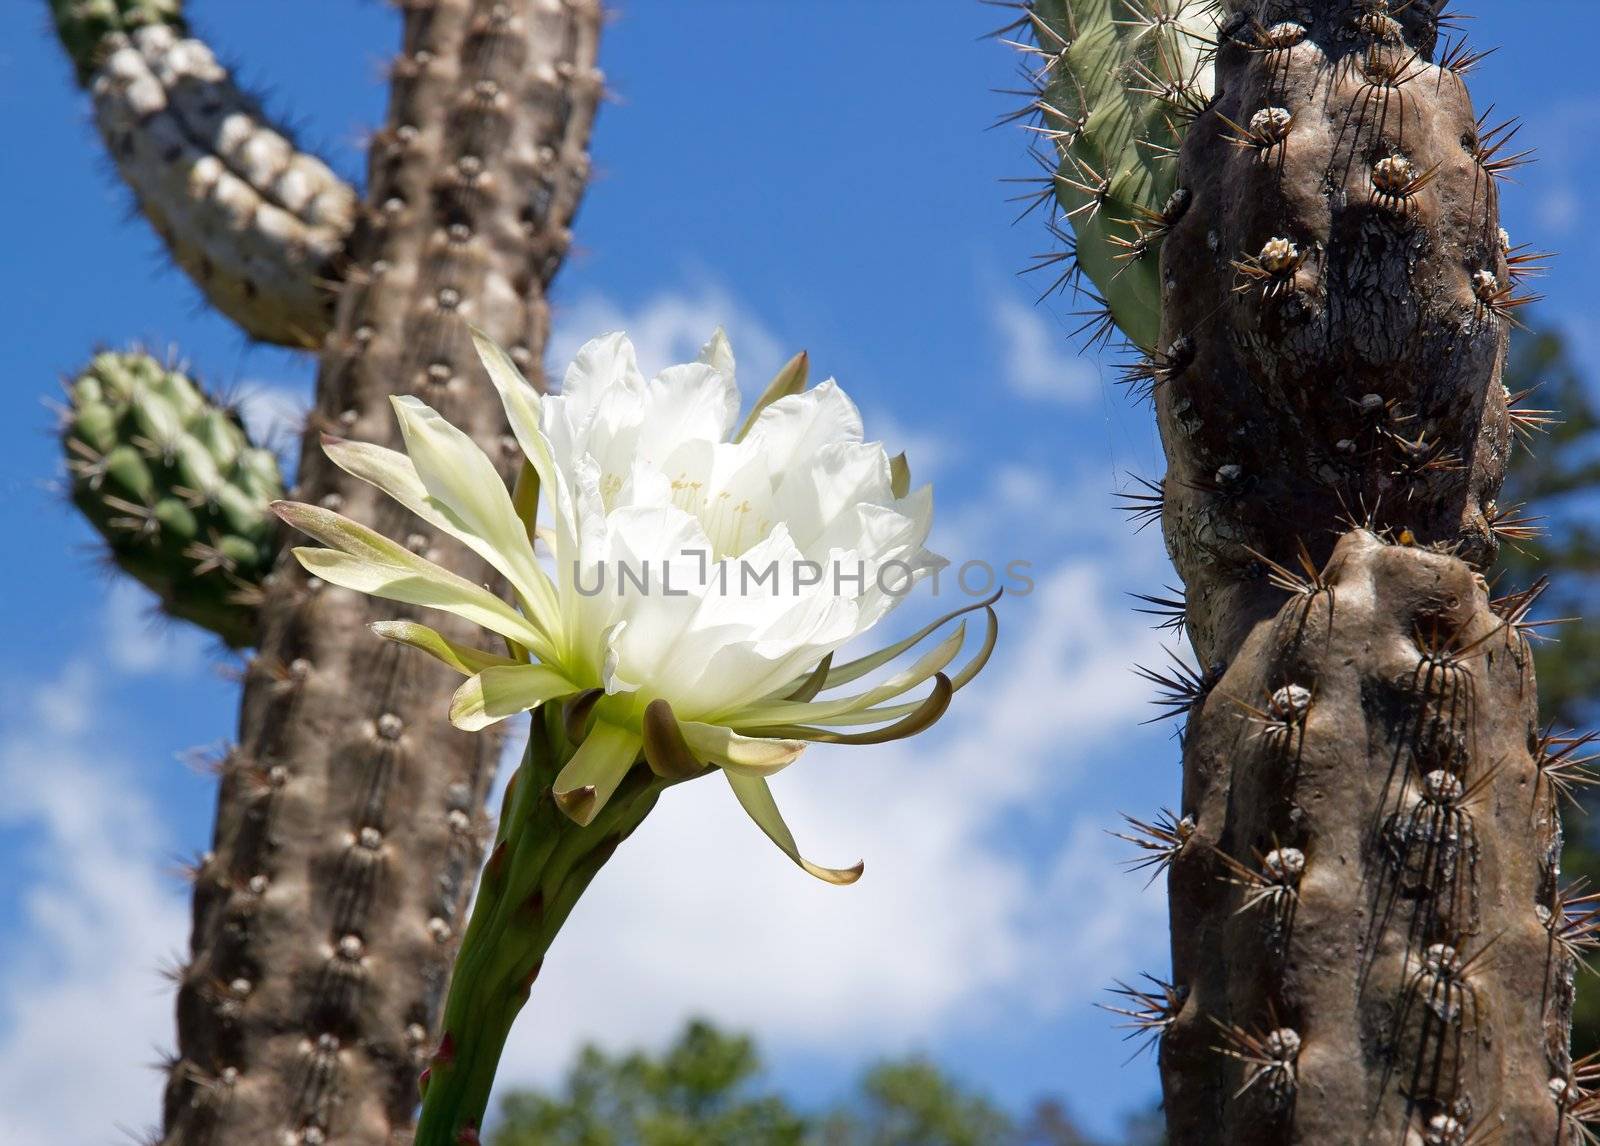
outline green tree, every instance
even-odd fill
[[[503,1106],[505,1122],[493,1141],[496,1146],[739,1146],[751,1143],[798,1146],[804,1142],[809,1123],[780,1097],[759,1090],[762,1065],[753,1041],[745,1036],[727,1034],[702,1021],[693,1021],[659,1058],[640,1051],[614,1056],[592,1045],[582,1049],[559,1091],[552,1093],[531,1090],[510,1094]]]
[[[1600,627],[1591,620],[1600,597],[1600,526],[1585,517],[1600,485],[1600,419],[1588,382],[1561,333],[1546,328],[1516,341],[1504,381],[1522,411],[1523,427],[1534,432],[1512,459],[1504,494],[1506,505],[1527,504],[1530,513],[1545,516],[1543,533],[1502,550],[1500,591],[1525,591],[1541,573],[1551,579],[1536,608],[1537,618],[1559,621],[1542,629],[1548,639],[1534,643],[1542,718],[1560,731],[1591,727],[1600,701]],[[1600,849],[1593,812],[1600,801],[1600,793],[1580,788],[1581,807],[1591,815],[1568,818],[1562,876],[1578,895],[1600,888]],[[1573,1051],[1578,1057],[1600,1049],[1600,979],[1589,967],[1580,967],[1573,1025]]]
[[[659,1056],[637,1051],[613,1055],[591,1045],[581,1050],[560,1086],[552,1091],[529,1089],[510,1094],[502,1104],[503,1123],[492,1139],[493,1146],[1096,1146],[1073,1123],[1061,1101],[1041,1098],[1025,1120],[1018,1121],[987,1096],[968,1088],[921,1055],[880,1062],[864,1072],[846,1100],[821,1114],[805,1113],[762,1084],[763,1065],[757,1047],[749,1036],[727,1033],[703,1021],[692,1021]],[[1131,1124],[1123,1146],[1154,1146],[1161,1141],[1159,1126],[1143,1118]]]

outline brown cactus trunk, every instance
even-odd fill
[[[1196,827],[1170,869],[1174,975],[1182,1003],[1167,1028],[1160,1059],[1172,1143],[1559,1143],[1571,1139],[1571,1105],[1553,1100],[1550,1079],[1567,1080],[1572,958],[1559,941],[1559,816],[1537,737],[1533,668],[1522,634],[1491,609],[1480,571],[1493,559],[1510,426],[1500,374],[1516,299],[1498,216],[1494,156],[1472,114],[1460,58],[1441,51],[1437,0],[1235,0],[1217,52],[1217,102],[1195,119],[1181,151],[1180,182],[1192,197],[1162,246],[1163,345],[1175,367],[1156,390],[1167,463],[1164,524],[1169,549],[1185,583],[1190,634],[1213,687],[1193,711],[1184,746],[1184,810]],[[1287,132],[1249,140],[1232,128],[1276,107],[1292,115]]]
[[[309,582],[286,556],[269,581],[260,650],[244,684],[239,741],[221,785],[214,847],[197,873],[191,962],[179,991],[179,1048],[166,1093],[164,1143],[384,1143],[407,1139],[416,1096],[417,1063],[427,1055],[453,952],[457,925],[481,857],[482,802],[497,758],[496,740],[452,731],[443,716],[453,683],[446,672],[370,637],[367,599]],[[398,445],[387,397],[416,392],[483,443],[503,439],[502,414],[475,361],[464,321],[483,327],[536,378],[549,320],[543,290],[559,263],[587,170],[586,144],[602,82],[594,64],[601,11],[593,0],[407,0],[387,126],[373,144],[366,207],[350,250],[351,271],[322,360],[313,430],[305,441],[298,498],[332,505],[485,580],[487,567],[321,459],[316,429]]]

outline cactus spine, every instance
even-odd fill
[[[260,583],[276,557],[276,532],[264,507],[282,495],[283,487],[275,455],[250,443],[236,413],[205,395],[188,377],[143,353],[99,354],[69,388],[70,407],[62,425],[74,503],[105,539],[114,564],[155,592],[165,613],[215,632],[231,648],[253,644]]]
[[[587,141],[603,84],[595,62],[602,13],[597,0],[409,0],[403,7],[403,48],[393,67],[388,123],[372,144],[365,204],[263,121],[202,46],[182,38],[181,12],[173,0],[52,0],[58,32],[92,93],[107,141],[141,205],[212,302],[257,338],[323,348],[311,433],[332,430],[395,445],[388,395],[419,391],[456,425],[489,444],[505,434],[498,400],[479,374],[467,320],[506,347],[536,382],[549,323],[544,291],[562,261],[588,172]],[[453,732],[442,718],[455,682],[426,662],[371,637],[367,601],[281,566],[265,578],[254,625],[244,610],[215,626],[259,646],[245,678],[237,744],[223,764],[213,847],[196,864],[191,958],[178,978],[178,1049],[170,1060],[160,1141],[168,1146],[232,1143],[392,1143],[410,1135],[418,1072],[432,1054],[459,921],[482,855],[483,801],[498,754],[495,736]],[[97,361],[67,436],[118,462],[156,498],[180,478],[135,442],[135,400],[110,399]],[[491,572],[447,538],[401,529],[396,508],[327,463],[311,443],[294,494],[389,528],[438,560],[484,581]],[[217,456],[220,439],[247,449],[199,406],[184,431]],[[117,360],[172,405],[192,393],[167,373]],[[194,571],[181,551],[161,576],[180,583]],[[102,514],[101,503],[85,489],[85,513]]]
[[[240,90],[204,43],[186,36],[177,0],[52,0],[58,31],[93,99],[96,124],[119,171],[171,255],[215,306],[254,338],[295,347],[318,348],[330,329],[343,252],[356,212],[356,193],[318,159],[294,146],[285,129],[268,121],[252,97]]]
[[[1191,111],[1174,168],[1183,210],[1162,220],[1158,339],[1136,320],[1122,328],[1147,353],[1129,372],[1153,395],[1169,469],[1158,495],[1167,547],[1184,581],[1183,619],[1203,670],[1173,685],[1186,715],[1182,831],[1140,840],[1169,871],[1174,982],[1138,1018],[1158,1033],[1169,1138],[1173,1143],[1572,1142],[1599,1106],[1568,1053],[1573,967],[1592,922],[1569,914],[1560,882],[1558,795],[1573,763],[1539,733],[1523,601],[1490,602],[1481,572],[1520,524],[1495,504],[1512,438],[1500,373],[1525,264],[1499,230],[1497,178],[1515,158],[1497,153],[1505,133],[1475,119],[1463,77],[1478,57],[1441,36],[1443,0],[1228,0],[1214,46],[1215,98]],[[1073,42],[1110,36],[1104,4],[1040,2],[1025,14],[1048,66],[1040,103],[1070,80]],[[1096,266],[1122,248],[1079,223],[1076,259],[1105,294]],[[1123,0],[1124,21],[1175,16],[1176,0]],[[1120,76],[1127,89],[1151,88],[1132,64]]]

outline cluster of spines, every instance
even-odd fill
[[[143,353],[102,353],[68,386],[68,405],[63,413],[62,440],[73,502],[105,540],[110,561],[155,591],[164,612],[207,628],[233,648],[252,644],[262,581],[275,559],[277,534],[266,506],[284,493],[276,459],[270,451],[252,444],[235,409],[206,395],[186,374]]]

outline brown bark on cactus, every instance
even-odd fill
[[[1568,1141],[1572,1108],[1553,1099],[1550,1079],[1567,1080],[1572,961],[1558,939],[1560,819],[1535,741],[1534,673],[1521,633],[1491,611],[1479,570],[1494,557],[1498,491],[1511,438],[1500,374],[1514,306],[1492,163],[1457,67],[1434,64],[1440,3],[1348,0],[1234,2],[1217,54],[1217,100],[1191,124],[1180,157],[1180,182],[1191,198],[1162,245],[1164,374],[1155,392],[1167,464],[1163,522],[1169,550],[1185,582],[1189,634],[1214,687],[1194,708],[1184,744],[1184,809],[1196,830],[1174,857],[1170,877],[1176,1010],[1167,1017],[1160,1064],[1173,1143],[1431,1143]],[[1233,128],[1275,108],[1289,113],[1289,130],[1251,142]]]
[[[453,731],[443,717],[454,682],[446,671],[366,633],[372,606],[359,595],[310,582],[286,555],[270,578],[259,650],[245,681],[237,747],[222,777],[214,847],[196,873],[192,958],[178,990],[179,1045],[166,1093],[164,1143],[388,1143],[408,1137],[420,1064],[429,1052],[461,915],[482,856],[482,803],[496,763],[497,739]],[[505,439],[498,403],[477,364],[464,323],[473,322],[510,349],[536,379],[549,319],[543,290],[559,264],[587,173],[586,143],[602,86],[594,64],[601,14],[597,0],[407,0],[387,126],[372,144],[367,202],[351,247],[352,272],[321,362],[315,417],[304,447],[298,498],[334,505],[471,576],[488,579],[488,568],[446,538],[418,530],[392,502],[331,466],[316,447],[319,429],[398,446],[388,396],[416,392],[484,444]],[[428,618],[457,640],[471,640],[447,619]]]

